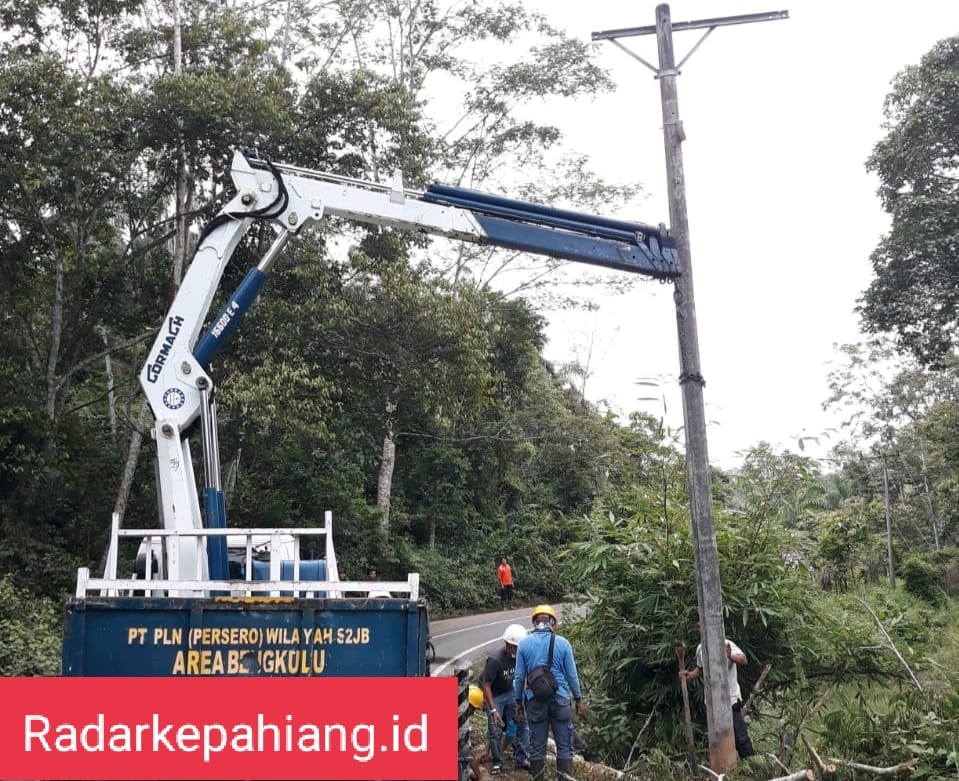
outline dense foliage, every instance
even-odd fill
[[[44,599],[16,587],[8,576],[0,577],[0,676],[58,675],[60,670],[61,621],[59,605],[52,600]]]
[[[955,172],[959,155],[959,36],[942,40],[916,65],[907,67],[894,81],[893,90],[886,100],[887,136],[876,145],[867,167],[878,174],[881,184],[879,192],[884,207],[892,219],[892,228],[872,254],[874,277],[860,304],[864,323],[873,333],[895,332],[900,345],[927,363],[938,363],[956,344],[956,332],[959,321],[959,185]]]

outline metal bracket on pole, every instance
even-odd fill
[[[656,75],[657,79],[659,75],[659,69],[622,44],[618,40],[610,38],[610,41],[619,48],[651,70]]]
[[[679,71],[685,63],[706,39],[716,28],[715,26],[708,28],[706,31],[694,45],[690,50],[680,61],[676,67]]]
[[[608,40],[629,55],[654,72],[656,78],[679,75],[682,67],[705,40],[717,27],[790,18],[786,10],[704,19],[687,22],[672,23],[672,32],[707,28],[705,32],[673,69],[665,70],[656,67],[622,44],[619,38],[656,34],[656,25],[592,32],[591,41]]]

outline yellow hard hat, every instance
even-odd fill
[[[534,608],[531,615],[531,619],[534,623],[537,615],[546,615],[552,618],[554,623],[558,622],[558,618],[555,610],[549,605],[540,605]]]
[[[484,704],[484,695],[480,687],[471,684],[469,687],[468,699],[471,706],[477,710],[483,708]]]

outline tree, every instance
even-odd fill
[[[872,618],[845,595],[824,596],[810,576],[811,564],[821,567],[826,555],[836,578],[862,563],[862,547],[869,535],[860,518],[864,510],[850,502],[826,514],[820,533],[823,550],[818,560],[810,561],[808,537],[796,520],[813,513],[814,488],[820,479],[816,465],[808,459],[759,447],[749,453],[741,470],[733,477],[727,505],[716,506],[716,534],[722,577],[726,632],[746,652],[751,664],[740,672],[739,683],[746,695],[768,663],[771,667],[755,711],[754,741],[774,741],[776,728],[794,735],[823,691],[835,687],[852,693],[871,680],[906,677],[897,660],[878,642],[879,635]],[[582,618],[566,629],[575,642],[580,675],[591,682],[591,709],[601,727],[593,737],[597,748],[619,766],[625,758],[683,744],[682,711],[675,647],[681,646],[692,652],[699,640],[694,570],[682,456],[652,435],[641,448],[648,459],[661,464],[662,480],[614,489],[597,502],[573,544],[568,545],[562,557],[566,573],[574,579],[577,604],[584,605]],[[692,710],[698,724],[706,722],[701,688],[695,688]],[[881,519],[881,506],[864,509]]]
[[[0,110],[0,185],[7,194],[0,206],[0,256],[6,277],[0,295],[5,321],[0,347],[3,357],[0,437],[13,447],[0,453],[8,474],[16,474],[0,506],[4,542],[0,547],[0,562],[16,571],[18,579],[54,593],[72,573],[76,555],[82,556],[101,538],[88,527],[94,507],[106,518],[110,502],[100,475],[113,471],[119,452],[107,419],[89,414],[127,380],[120,354],[137,347],[140,325],[127,330],[139,302],[132,289],[149,296],[150,284],[131,285],[133,262],[142,258],[127,233],[144,202],[131,195],[130,186],[137,178],[138,141],[131,125],[114,121],[137,105],[129,91],[112,79],[74,70],[60,58],[14,50],[0,66],[0,84],[4,97]],[[104,353],[116,350],[119,358],[110,365],[118,384],[109,384],[102,372]],[[23,528],[31,528],[36,547],[23,544]]]
[[[937,365],[950,348],[957,344],[956,334],[959,330],[959,101],[959,36],[940,41],[916,66],[907,67],[896,78],[885,103],[887,136],[875,146],[866,168],[878,174],[881,184],[879,191],[883,206],[892,218],[891,229],[871,255],[874,277],[857,306],[865,328],[870,332],[895,332],[900,346],[914,354],[924,364]]]
[[[833,451],[845,473],[855,470],[866,477],[858,492],[869,496],[883,475],[890,485],[890,495],[895,498],[895,525],[900,535],[905,534],[910,543],[940,550],[944,530],[953,514],[945,497],[955,469],[939,457],[944,430],[935,421],[959,400],[959,376],[954,355],[946,355],[939,370],[921,367],[912,355],[898,355],[889,340],[877,339],[866,345],[846,345],[841,348],[847,362],[829,374],[831,396],[825,404],[850,411],[843,424],[856,444],[838,447]],[[867,459],[862,450],[870,451]]]

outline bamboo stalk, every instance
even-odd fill
[[[863,598],[856,597],[857,601],[866,609],[875,621],[887,643],[908,673],[914,684],[920,692],[923,692],[922,686],[909,666],[896,647],[889,634],[876,614]]]
[[[804,734],[801,734],[801,738],[806,748],[820,772],[821,781],[832,781],[835,775],[836,769],[835,764],[825,764],[819,754],[808,740]]]
[[[692,779],[697,779],[699,766],[696,759],[696,755],[687,682],[681,673],[680,680],[683,700],[687,746],[687,758]],[[685,647],[679,646],[674,649],[677,657],[680,673],[685,672]]]
[[[746,716],[751,708],[755,696],[760,692],[771,669],[771,664],[767,664],[760,675],[753,687],[748,698],[741,709],[742,716]]]

